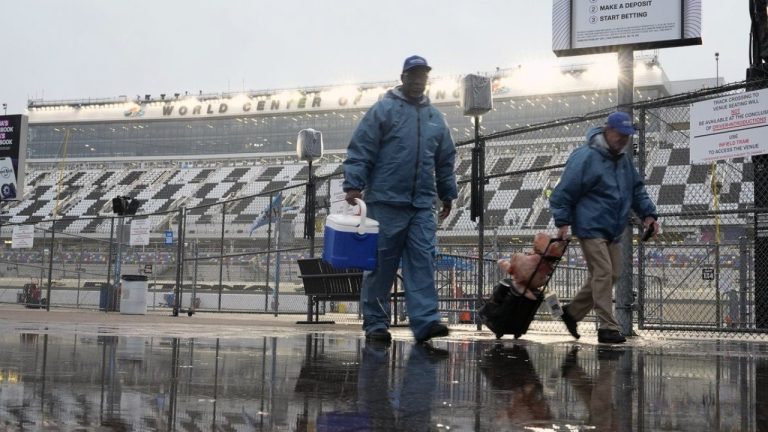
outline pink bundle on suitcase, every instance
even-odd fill
[[[542,287],[546,286],[567,247],[569,241],[557,238],[553,239],[547,233],[540,233],[535,236],[533,250],[527,253],[516,253],[508,260],[499,260],[499,267],[513,277],[501,281],[495,286],[492,295],[478,311],[481,320],[499,339],[505,334],[513,334],[516,339],[526,332],[544,298]]]
[[[499,268],[511,275],[515,289],[533,301],[539,288],[543,287],[548,281],[555,268],[555,263],[562,257],[568,242],[557,239],[552,239],[547,233],[538,233],[534,238],[532,251],[525,253],[514,253],[509,260],[502,259],[498,261]]]

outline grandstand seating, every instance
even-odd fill
[[[270,196],[252,196],[266,191],[304,184],[309,176],[307,163],[262,158],[258,160],[177,163],[173,161],[116,163],[101,168],[68,166],[64,172],[59,171],[58,166],[29,163],[24,200],[10,205],[6,216],[11,223],[36,221],[50,217],[56,207],[59,217],[83,219],[57,223],[57,229],[67,233],[109,235],[110,225],[107,220],[93,220],[88,217],[111,215],[111,198],[122,194],[138,198],[142,203],[139,213],[171,212],[182,206],[189,208],[187,226],[199,235],[217,235],[223,206],[211,204],[240,197],[252,197],[226,206],[228,235],[249,237],[251,224],[270,204]],[[572,150],[580,143],[581,138],[574,137],[550,146],[510,142],[494,142],[487,147],[486,172],[490,174],[523,171],[514,175],[492,178],[486,188],[486,225],[522,230],[553,229],[547,196],[559,179],[561,169],[525,172],[533,168],[563,164]],[[668,143],[660,138],[647,152],[647,189],[662,213],[700,212],[713,210],[711,166],[690,164],[687,143]],[[719,209],[730,210],[753,205],[753,167],[749,161],[734,160],[721,165]],[[440,225],[445,235],[465,233],[476,231],[476,224],[469,219],[469,183],[462,183],[455,211]],[[300,225],[303,221],[304,187],[285,190],[283,201],[287,216]],[[315,175],[323,176],[341,173],[341,157],[335,155],[314,163]],[[471,167],[469,149],[461,146],[456,171],[459,179],[469,179]],[[158,232],[166,229],[170,216],[157,215],[150,219]],[[707,219],[688,215],[684,223],[706,223]],[[266,236],[266,227],[259,227],[253,235]],[[301,232],[301,226],[296,226],[296,234]]]

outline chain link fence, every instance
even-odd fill
[[[645,179],[649,194],[657,206],[664,231],[655,242],[639,243],[640,230],[633,230],[632,299],[630,304],[616,306],[632,310],[635,328],[640,331],[725,333],[751,334],[764,332],[765,325],[761,324],[761,305],[768,303],[768,294],[755,289],[762,264],[756,252],[755,222],[765,210],[755,202],[766,182],[756,182],[753,160],[761,157],[731,159],[703,165],[690,163],[690,103],[737,95],[747,90],[747,84],[740,84],[662,99],[636,103],[633,109],[641,132],[634,145],[635,162]],[[611,108],[583,116],[523,127],[481,137],[485,151],[486,186],[483,199],[486,257],[500,258],[529,249],[530,239],[539,231],[556,232],[548,205],[549,196],[559,180],[565,162],[572,151],[583,143],[585,133],[590,127],[602,125]],[[459,209],[447,224],[451,234],[469,242],[477,232],[478,221],[472,219],[468,208],[472,202],[470,154],[478,148],[475,139],[457,143],[461,157],[457,172],[461,185]],[[566,303],[583,282],[586,269],[578,242],[572,242],[562,267],[553,276],[551,287]],[[546,331],[562,331],[562,324],[553,322],[541,311],[533,327]],[[490,276],[478,290],[477,297],[488,297],[496,280]],[[454,247],[454,253],[477,254],[477,246]],[[567,276],[564,284],[560,279],[560,272],[568,274],[576,270],[582,278]]]
[[[756,305],[768,300],[768,296],[756,298],[755,270],[766,265],[755,252],[755,222],[764,209],[756,202],[757,188],[765,188],[767,184],[755,180],[754,160],[761,157],[728,159],[706,164],[690,164],[690,104],[714,98],[732,97],[745,92],[746,86],[734,86],[717,94],[691,95],[686,98],[677,98],[667,105],[653,103],[640,110],[639,117],[644,119],[644,141],[641,148],[640,166],[644,166],[649,194],[654,197],[664,225],[663,241],[641,244],[637,251],[643,272],[660,280],[659,288],[641,287],[637,327],[648,330],[742,332],[764,332],[757,322]]]
[[[23,304],[28,307],[71,307],[118,310],[116,274],[142,274],[149,278],[148,309],[168,313],[231,312],[306,315],[308,306],[296,263],[297,259],[320,255],[324,222],[337,193],[332,184],[342,179],[339,157],[319,161],[314,172],[304,164],[289,164],[277,179],[268,166],[256,181],[268,185],[260,193],[219,200],[203,199],[162,212],[125,217],[76,218],[7,223],[1,229],[6,240],[18,225],[34,225],[34,244],[30,249],[3,248],[0,263],[0,302]],[[733,333],[752,338],[768,329],[768,299],[762,238],[756,236],[756,223],[766,217],[766,181],[756,181],[758,157],[732,159],[704,165],[690,163],[690,103],[709,99],[737,95],[747,90],[744,83],[674,97],[637,102],[633,108],[641,132],[634,143],[634,159],[659,210],[663,232],[655,242],[641,243],[633,230],[632,304],[619,306],[632,310],[635,329],[641,332],[703,332],[707,334]],[[480,136],[485,153],[481,179],[485,184],[481,216],[483,220],[483,248],[479,248],[478,218],[471,213],[474,140],[458,142],[457,174],[460,190],[452,214],[439,225],[436,277],[442,315],[450,324],[478,326],[475,312],[479,300],[488,296],[501,275],[495,261],[531,249],[531,238],[540,231],[556,233],[547,201],[571,152],[583,143],[586,129],[603,123],[611,108],[587,114]],[[566,303],[585,281],[586,269],[578,241],[572,243],[549,285]],[[319,311],[341,322],[360,322],[358,302],[324,302]],[[151,218],[150,244],[131,247],[128,231],[133,219]],[[542,310],[532,329],[563,332],[563,326]],[[398,323],[407,322],[407,309],[398,304]],[[481,249],[483,257],[483,277],[479,273]]]

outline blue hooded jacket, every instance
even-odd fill
[[[354,132],[347,150],[347,157],[343,164],[344,176],[343,190],[356,189],[365,191],[365,202],[381,202],[393,205],[411,205],[418,208],[432,208],[437,196],[441,201],[454,200],[457,196],[457,188],[454,170],[456,151],[449,129],[442,114],[430,104],[429,99],[425,96],[416,104],[409,102],[397,87],[387,92],[383,99],[374,104],[367,112]]]
[[[550,198],[550,207],[556,226],[570,225],[572,233],[579,238],[600,238],[612,241],[617,241],[628,223],[630,207],[641,219],[650,216],[657,218],[656,209],[646,191],[643,180],[634,165],[630,156],[626,155],[623,151],[617,155],[610,153],[604,137],[602,127],[596,127],[589,130],[586,137],[586,144],[578,148],[570,155],[560,180]]]

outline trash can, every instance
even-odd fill
[[[147,302],[146,297],[148,289],[148,278],[143,275],[121,275],[121,282],[120,307],[120,314],[146,314],[147,308]]]
[[[117,287],[106,283],[102,283],[100,287],[99,306],[99,310],[104,311],[117,311],[118,309]]]

